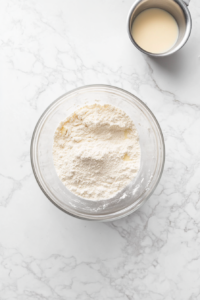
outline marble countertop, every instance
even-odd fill
[[[192,0],[190,6],[193,22],[193,29],[190,39],[185,47],[173,56],[161,59],[155,59],[145,56],[132,46],[126,31],[126,19],[133,0],[0,0],[0,177],[0,300],[7,300],[129,300],[200,300],[200,294],[200,0]],[[166,146],[166,163],[161,181],[154,193],[142,208],[126,218],[110,223],[96,223],[75,219],[56,208],[43,194],[37,184],[32,172],[29,153],[31,136],[35,125],[40,115],[51,102],[64,93],[80,86],[96,83],[110,84],[127,90],[135,94],[145,102],[156,116],[163,130]]]

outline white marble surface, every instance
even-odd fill
[[[133,0],[0,0],[0,7],[0,253],[0,300],[90,300],[200,300],[200,294],[200,0],[192,0],[190,6],[193,22],[193,29],[189,43],[178,53],[166,59],[152,59],[138,52],[130,42],[126,30],[126,17]],[[37,120],[43,111],[54,99],[73,88],[92,83],[103,83],[118,86],[136,94],[149,106],[161,124],[166,144],[166,163],[162,179],[154,194],[140,210],[126,218],[112,223],[93,223],[72,218],[55,207],[41,192],[35,180],[31,169],[29,153],[31,135]]]

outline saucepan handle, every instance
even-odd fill
[[[188,6],[190,2],[190,0],[183,0],[184,3]]]

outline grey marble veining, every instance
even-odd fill
[[[200,0],[191,0],[190,6],[193,22],[193,29],[190,39],[185,47],[173,56],[161,59],[153,59],[142,54],[133,47],[126,33],[126,16],[133,1],[127,0],[29,0],[1,0],[0,5],[0,180],[0,300],[87,300],[91,299],[100,300],[200,300],[200,122]],[[93,223],[72,218],[56,208],[41,192],[33,176],[30,163],[29,152],[31,136],[35,125],[40,115],[51,102],[64,93],[83,84],[104,83],[121,87],[137,95],[151,108],[160,123],[164,134],[166,146],[166,164],[160,184],[145,205],[132,215],[112,223]]]

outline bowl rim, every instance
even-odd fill
[[[112,85],[102,84],[93,84],[89,85],[84,85],[80,87],[71,90],[63,94],[55,100],[49,105],[47,107],[41,115],[38,120],[33,131],[30,147],[30,157],[32,170],[37,183],[44,194],[54,205],[65,213],[71,216],[75,217],[79,219],[91,221],[102,222],[113,221],[121,218],[127,216],[140,208],[149,198],[151,196],[158,185],[163,173],[165,161],[165,146],[164,137],[160,125],[152,111],[149,108],[143,101],[133,94],[121,88]],[[38,177],[35,166],[33,157],[35,136],[39,126],[43,118],[53,105],[65,96],[77,91],[86,89],[88,88],[109,88],[120,91],[129,95],[129,96],[133,97],[145,107],[155,122],[157,127],[160,134],[162,149],[163,156],[162,161],[160,168],[160,172],[156,182],[155,182],[154,186],[151,191],[144,200],[139,203],[139,204],[132,208],[128,209],[121,215],[113,216],[114,212],[108,215],[101,215],[106,218],[98,218],[98,219],[91,217],[87,214],[87,218],[79,215],[76,215],[66,210],[60,206],[56,203],[54,201],[46,192],[42,186]],[[120,210],[118,213],[119,214]]]

